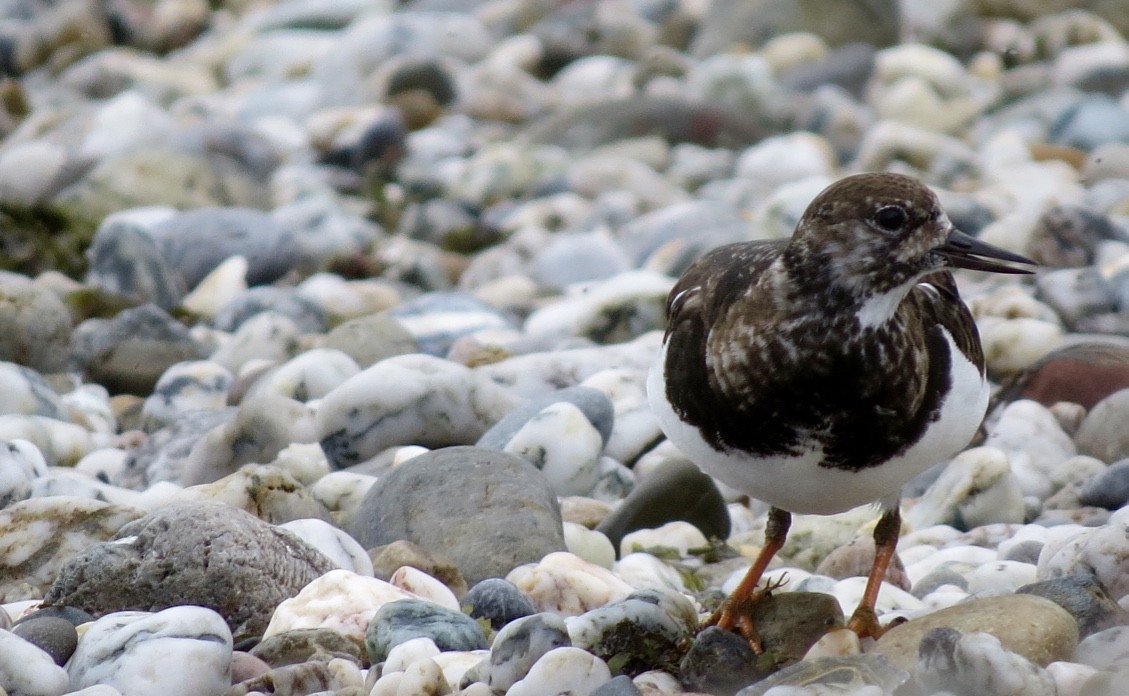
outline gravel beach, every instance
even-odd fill
[[[835,696],[1112,696],[1129,693],[1129,40],[1127,0],[843,0],[0,0],[0,695],[21,696],[445,696]],[[886,635],[863,641],[843,626],[865,588],[877,506],[830,516],[799,516],[766,578],[778,587],[756,610],[765,653],[756,656],[742,637],[701,623],[743,576],[762,544],[767,506],[713,481],[666,440],[647,404],[646,376],[662,341],[667,293],[691,262],[720,243],[788,237],[811,198],[835,180],[864,170],[908,173],[931,186],[960,230],[1040,263],[1034,276],[957,275],[978,326],[995,395],[982,431],[964,451],[913,480],[902,494],[903,535],[876,606]]]

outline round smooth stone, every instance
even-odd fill
[[[565,548],[558,504],[543,475],[530,464],[510,454],[472,447],[448,447],[415,457],[381,477],[370,490],[346,528],[366,548],[405,540],[453,560],[468,583],[503,575],[519,564],[531,562]]]
[[[728,538],[730,530],[730,520],[723,497],[712,479],[686,459],[669,459],[648,475],[596,527],[622,550],[622,541],[627,534],[636,530],[658,528],[671,521],[683,520],[691,524],[707,537]]]
[[[631,674],[639,673],[656,665],[676,664],[681,658],[686,646],[692,639],[694,626],[669,613],[659,598],[651,594],[639,594],[616,601],[567,620],[568,632],[572,644],[606,660],[616,659],[622,671]],[[694,615],[692,606],[689,614]]]
[[[986,632],[998,638],[1004,648],[1039,665],[1070,658],[1078,642],[1078,630],[1074,617],[1052,601],[1028,595],[1017,594],[973,599],[961,603],[906,622],[887,631],[876,644],[873,650],[903,669],[912,669],[917,662],[919,646],[927,633],[937,627],[949,627],[965,633]]]
[[[63,666],[72,655],[78,643],[78,636],[73,623],[60,617],[43,616],[23,620],[13,627],[12,632],[47,653],[57,665]]]
[[[289,531],[305,541],[335,563],[337,567],[365,576],[371,576],[373,572],[372,562],[364,548],[345,532],[321,519],[305,518],[288,521],[277,526]]]
[[[39,373],[31,368],[11,362],[0,362],[0,393],[5,397],[0,412],[7,414],[37,415],[63,420],[70,420],[65,413],[65,406],[62,400]]]
[[[106,615],[91,624],[84,634],[68,666],[71,689],[78,689],[101,684],[112,686],[126,694],[153,689],[166,693],[188,690],[194,693],[223,693],[229,685],[232,656],[232,636],[223,617],[212,610],[197,606],[177,606],[157,613],[137,612],[119,612]],[[152,670],[155,662],[162,667],[158,670]]]
[[[507,575],[506,580],[512,583],[542,611],[554,612],[566,616],[577,616],[597,607],[603,606],[613,601],[627,597],[635,589],[610,571],[566,552],[549,553],[538,562],[517,567]]]
[[[361,371],[353,359],[340,351],[322,348],[307,351],[292,358],[284,364],[270,370],[255,380],[245,396],[244,401],[260,395],[274,394],[306,403],[321,398],[348,379]]]
[[[462,609],[474,619],[486,619],[495,631],[521,618],[534,614],[537,610],[533,603],[511,583],[501,578],[488,578],[475,584],[461,600]]]
[[[1002,687],[1008,691],[1034,696],[1057,696],[1056,684],[1046,670],[1026,658],[1007,649],[995,635],[983,632],[972,632],[964,634],[952,628],[938,627],[926,632],[921,638],[919,662],[913,675],[927,693],[942,690],[954,690],[959,693],[989,693]]]
[[[996,522],[1022,523],[1025,516],[1023,494],[1009,464],[1007,456],[999,449],[988,447],[979,447],[960,453],[949,465],[919,501],[906,512],[906,519],[915,529],[940,524],[948,524],[960,529],[969,529]]]
[[[383,360],[394,356],[420,352],[417,342],[400,321],[384,313],[377,313],[349,320],[334,327],[325,337],[324,347],[341,351],[350,356],[363,370]]]
[[[410,593],[385,581],[335,568],[315,578],[295,595],[278,603],[263,634],[264,639],[302,629],[329,628],[358,642],[364,641],[365,633],[377,611],[387,603],[413,597]]]
[[[30,696],[59,696],[68,691],[68,673],[54,661],[53,657],[34,644],[12,632],[0,629],[0,686],[11,694],[26,694]]]
[[[324,333],[328,328],[328,318],[324,310],[314,301],[300,294],[296,289],[271,286],[254,287],[239,295],[217,313],[214,320],[215,328],[222,331],[234,332],[251,318],[259,314],[270,312],[284,316],[292,320],[302,333]]]
[[[71,560],[93,546],[113,538],[120,528],[144,515],[140,509],[93,500],[62,496],[30,499],[12,504],[0,510],[0,550],[0,567],[5,568],[5,581],[0,587],[0,603],[24,599],[40,599]]]
[[[33,481],[46,476],[48,472],[47,464],[38,449],[30,441],[18,440],[0,442],[0,509],[29,497],[31,493]]]
[[[175,363],[202,358],[203,349],[184,326],[155,305],[148,304],[125,310],[108,320],[88,320],[75,329],[73,358],[84,370],[87,380],[101,384],[111,391],[145,395],[151,393],[159,377]]]
[[[274,312],[267,311],[254,315],[240,325],[232,337],[213,352],[209,360],[221,365],[234,373],[238,373],[244,365],[254,360],[261,360],[281,362],[290,358],[298,349],[300,332],[298,326],[290,317]]]
[[[441,652],[432,639],[425,637],[420,637],[403,642],[392,648],[389,652],[382,666],[382,674],[396,671],[403,672],[414,662],[425,659],[431,659],[438,656]]]
[[[228,369],[212,361],[188,361],[171,365],[159,378],[152,393],[146,398],[142,408],[143,428],[150,433],[171,423],[187,411],[198,410],[219,411],[227,406],[228,394],[234,382],[234,377]]]
[[[517,398],[481,373],[442,359],[420,354],[391,357],[370,367],[341,384],[322,399],[317,416],[320,442],[330,462],[339,469],[362,462],[390,447],[411,444],[433,447],[463,444],[476,440],[518,403]]]
[[[423,600],[413,598],[393,601],[377,610],[365,634],[365,644],[370,660],[375,663],[384,660],[392,648],[401,643],[414,638],[428,637],[442,650],[475,650],[488,648],[486,638],[478,624],[467,615]]]
[[[1074,437],[1080,453],[1090,455],[1108,463],[1129,457],[1129,436],[1121,425],[1129,415],[1129,389],[1123,389],[1111,394],[1096,404],[1084,418]]]
[[[1073,615],[1078,623],[1079,633],[1083,639],[1092,634],[1112,626],[1129,623],[1129,612],[1122,608],[1092,574],[1086,571],[1074,574],[1027,584],[1017,589],[1017,593],[1030,594],[1046,598],[1057,603]]]
[[[611,678],[611,674],[606,662],[576,647],[561,647],[548,651],[533,665],[526,677],[513,685],[507,692],[507,696],[540,696],[551,693],[579,693],[590,692]]]
[[[556,614],[539,613],[512,621],[499,631],[492,644],[487,670],[487,683],[496,691],[505,692],[518,681],[526,677],[530,669],[543,655],[556,648],[573,645],[564,620]]]
[[[747,640],[735,633],[711,625],[695,636],[690,649],[680,662],[680,675],[686,686],[691,689],[708,693],[733,693],[767,675],[758,668],[758,661]]]

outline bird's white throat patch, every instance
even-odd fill
[[[905,298],[912,285],[905,287],[898,287],[886,292],[868,297],[863,303],[857,314],[858,320],[861,328],[866,329],[876,328],[888,322],[894,315],[898,307]]]

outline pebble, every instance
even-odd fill
[[[1056,683],[1046,670],[1027,659],[1005,648],[997,637],[989,633],[979,632],[962,633],[954,628],[934,628],[922,636],[917,668],[914,672],[915,679],[926,691],[947,690],[963,693],[1019,693],[1037,696],[1057,696]]]
[[[565,646],[553,649],[543,655],[533,664],[526,677],[517,682],[506,692],[508,696],[535,696],[548,693],[581,693],[590,692],[611,678],[610,669],[604,661],[578,648]]]
[[[906,519],[916,528],[940,524],[946,524],[965,530],[996,522],[1017,523],[1024,521],[1025,511],[1022,491],[1004,452],[994,447],[984,447],[965,451],[956,457],[916,504],[907,511]]]
[[[708,479],[664,441],[646,398],[645,379],[666,327],[665,297],[675,278],[708,249],[731,242],[787,236],[815,193],[846,171],[895,170],[935,186],[955,226],[1041,262],[1032,279],[960,274],[957,282],[977,319],[997,400],[982,442],[913,482],[904,499],[906,530],[880,596],[880,611],[918,622],[979,603],[1050,598],[1086,637],[1123,624],[1121,464],[1129,455],[1123,431],[1129,199],[1126,18],[1101,2],[1067,12],[1055,2],[842,3],[814,15],[784,0],[556,4],[521,13],[513,3],[276,3],[253,7],[164,0],[141,12],[129,4],[17,4],[0,33],[0,192],[6,199],[0,281],[0,461],[0,597],[5,625],[66,590],[96,613],[210,605],[236,634],[230,673],[199,693],[490,693],[485,648],[406,655],[384,669],[361,652],[365,633],[380,606],[409,597],[451,610],[460,605],[497,632],[541,610],[607,639],[629,629],[657,640],[612,654],[605,640],[557,646],[505,678],[514,693],[685,693],[688,689],[874,694],[924,683],[970,695],[1015,678],[1034,694],[1054,680],[1062,696],[1109,690],[1125,671],[1072,662],[1064,616],[1041,607],[1056,635],[1031,634],[1058,663],[963,623],[959,639],[933,645],[953,668],[911,660],[897,669],[826,630],[861,593],[872,507],[828,517],[799,516],[767,577],[787,579],[770,608],[800,611],[813,628],[795,629],[776,613],[779,675],[748,686],[738,645],[710,667],[710,647],[686,640],[699,608],[710,610],[762,545],[765,508]],[[133,685],[65,684],[51,692],[140,693]],[[186,548],[210,538],[217,581]],[[149,587],[159,555],[185,570]],[[220,505],[158,533],[154,520]],[[245,653],[272,626],[265,665]],[[130,560],[138,575],[123,578],[112,558]]]
[[[517,398],[480,374],[460,365],[422,354],[391,357],[370,367],[342,383],[323,398],[317,415],[319,439],[330,462],[339,468],[362,462],[390,446],[414,444],[433,447],[473,443],[517,404]]]
[[[472,619],[459,611],[448,609],[422,599],[408,598],[395,600],[381,606],[374,615],[365,635],[365,645],[369,658],[374,662],[384,661],[391,649],[408,640],[423,637],[430,638],[440,650],[479,650],[488,647],[486,638],[478,624]]]
[[[539,562],[516,567],[506,578],[531,600],[537,609],[567,616],[578,616],[590,610],[628,596],[634,589],[610,571],[566,552],[556,552],[544,556]]]
[[[555,648],[571,646],[572,641],[563,619],[555,614],[547,613],[538,613],[512,621],[497,633],[491,646],[486,683],[496,691],[505,692],[517,682],[527,676],[532,666],[544,655]]]
[[[52,656],[33,643],[13,632],[0,629],[0,687],[8,694],[26,694],[30,696],[58,696],[68,691],[68,672],[54,660]]]
[[[587,387],[577,386],[533,400],[511,411],[478,439],[477,446],[500,449],[525,459],[544,473],[557,496],[590,494],[595,487],[600,477],[600,457],[612,429],[613,413],[611,401],[600,392]]]
[[[0,505],[0,509],[30,497],[32,485],[35,480],[44,477],[48,474],[47,464],[39,450],[31,443],[25,440],[16,440],[0,443]]]
[[[189,361],[172,365],[160,376],[151,394],[146,398],[142,407],[142,421],[145,431],[152,432],[172,423],[184,412],[200,410],[218,411],[226,408],[228,395],[235,378],[228,369],[213,361]]]
[[[66,359],[72,332],[72,319],[66,306],[51,289],[29,282],[0,282],[0,337],[0,360],[9,361],[26,366],[42,373],[62,372],[66,367]]]
[[[39,648],[49,655],[56,665],[65,666],[77,646],[78,636],[74,625],[64,618],[49,616],[33,617],[25,617],[11,630],[14,634]]]
[[[442,554],[453,560],[468,583],[503,575],[516,565],[538,560],[565,547],[559,507],[544,476],[528,463],[512,455],[480,448],[449,447],[415,457],[380,478],[362,501],[347,530],[366,548],[406,539],[428,551]]]
[[[232,636],[224,619],[214,611],[198,606],[177,606],[155,613],[131,611],[108,613],[89,626],[67,667],[71,689],[80,689],[101,684],[111,686],[124,693],[146,692],[151,689],[167,693],[189,692],[201,694],[222,694],[230,684],[232,652]],[[161,670],[152,670],[154,661],[160,664]]]
[[[1112,596],[1118,600],[1129,593],[1129,583],[1122,565],[1125,556],[1120,550],[1126,542],[1127,513],[1121,512],[1113,515],[1107,523],[1098,527],[1080,529],[1057,544],[1046,544],[1039,557],[1037,574],[1040,579],[1049,579],[1081,572],[1088,572],[1107,588]]]
[[[487,620],[493,630],[497,631],[517,620],[535,614],[537,610],[528,597],[521,593],[515,585],[501,578],[487,578],[477,583],[462,597],[461,606],[472,618]]]
[[[660,465],[640,482],[597,527],[616,546],[623,549],[623,541],[628,534],[638,529],[659,528],[672,521],[683,520],[691,524],[705,537],[728,538],[730,529],[730,519],[721,493],[713,480],[685,459],[669,459]]]
[[[271,667],[310,662],[328,662],[335,659],[345,659],[360,665],[364,662],[363,651],[360,641],[356,640],[330,628],[309,628],[305,629],[295,629],[265,637],[252,648],[250,657],[261,661],[265,665],[261,672],[265,672]],[[233,675],[241,654],[247,655],[238,651],[234,654]]]
[[[985,632],[995,637],[1006,650],[1041,666],[1070,657],[1078,644],[1078,633],[1075,619],[1055,603],[1040,597],[1017,594],[972,599],[909,621],[887,631],[875,645],[874,652],[885,657],[901,668],[909,670],[916,664],[919,648],[929,632],[941,627],[967,633]]]
[[[155,610],[185,604],[214,607],[228,623],[235,640],[261,635],[278,603],[333,567],[330,560],[297,538],[237,509],[218,503],[181,503],[164,507],[119,530],[114,541],[91,545],[69,558],[43,598],[46,604],[80,606],[97,615],[137,607]],[[198,549],[205,544],[210,552],[202,558]],[[166,570],[172,564],[178,572],[170,577]]]
[[[333,569],[313,579],[296,593],[278,603],[262,635],[266,639],[308,629],[323,628],[333,630],[359,643],[363,641],[366,631],[379,608],[390,602],[413,597],[410,593],[385,581],[360,575],[343,569]]]
[[[25,500],[0,509],[0,566],[4,582],[0,587],[0,601],[41,598],[72,559],[92,546],[111,539],[126,524],[138,519],[144,514],[142,510],[93,500],[61,496]]]

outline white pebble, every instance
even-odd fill
[[[404,566],[397,569],[388,580],[390,584],[423,599],[430,601],[443,607],[457,611],[460,609],[459,603],[451,589],[435,578],[421,570],[410,566]]]
[[[278,605],[264,634],[264,638],[294,630],[308,628],[330,628],[359,641],[363,641],[368,625],[380,607],[389,602],[415,597],[411,593],[378,579],[338,569],[329,572],[308,583],[296,596],[283,601]]]
[[[569,552],[556,552],[547,555],[538,563],[520,566],[509,573],[505,578],[528,596],[539,610],[552,612],[565,616],[577,616],[595,608],[625,597],[633,591],[633,587],[608,570],[584,560]]]
[[[357,541],[340,529],[320,519],[306,518],[287,522],[278,526],[289,531],[308,543],[335,563],[337,567],[364,576],[373,576],[373,567],[369,555]]]
[[[541,696],[566,693],[586,694],[609,680],[611,676],[609,668],[603,660],[579,648],[571,647],[561,647],[549,651],[534,663],[526,677],[513,685],[507,692],[507,696]]]
[[[563,523],[565,544],[568,551],[589,562],[602,567],[610,569],[615,562],[616,556],[615,549],[606,535],[601,532],[589,529],[579,524],[567,521]]]

